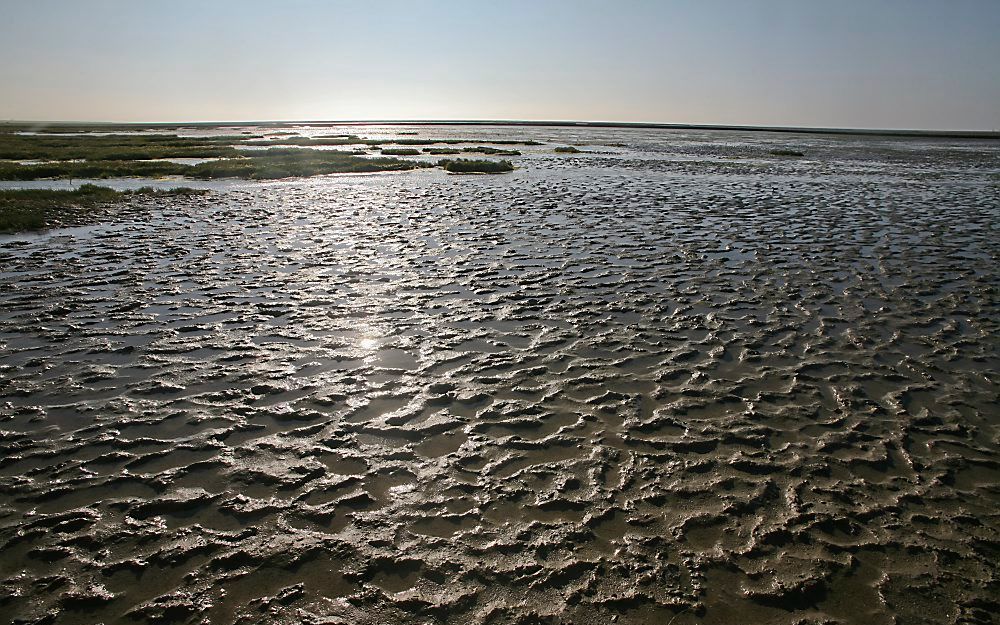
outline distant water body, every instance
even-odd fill
[[[1000,139],[1000,130],[943,129],[937,130],[895,128],[891,129],[863,128],[734,125],[599,121],[489,120],[367,120],[341,121],[303,120],[299,121],[219,122],[169,122],[145,124],[119,124],[111,122],[79,122],[87,126],[104,126],[108,128],[126,128],[133,127],[170,129],[183,128],[209,128],[241,126],[262,129],[280,127],[382,127],[389,128],[402,126],[421,127],[435,127],[464,126],[565,128],[570,127],[633,129],[646,130],[690,130],[791,133],[801,134],[854,135],[885,136],[890,137]],[[36,122],[7,122],[19,124],[33,124],[40,128],[66,127],[77,124],[77,122]]]

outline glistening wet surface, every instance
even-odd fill
[[[450,176],[439,170],[234,185],[205,197],[158,199],[91,226],[0,239],[0,619],[25,623],[631,623],[866,624],[995,623],[998,616],[998,242],[1000,152],[996,143],[733,133],[529,129],[524,133],[548,142],[517,160],[518,170],[505,176]],[[589,143],[582,155],[554,155],[554,143]],[[484,129],[421,129],[429,134],[482,136]],[[781,159],[768,151],[789,144],[807,156]]]

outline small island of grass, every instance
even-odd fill
[[[518,156],[522,154],[519,151],[510,149],[502,149],[485,146],[473,147],[463,148],[463,152],[472,153],[478,153],[487,155],[506,156]]]
[[[381,148],[381,154],[389,156],[412,156],[421,154],[420,150],[413,148]]]
[[[521,152],[516,150],[495,148],[488,146],[475,146],[477,147],[453,148],[424,148],[424,152],[434,155],[449,155],[466,153],[473,154],[479,154],[499,156],[520,156]]]
[[[442,168],[451,173],[504,173],[514,171],[514,166],[510,161],[506,160],[497,161],[483,160],[459,159],[450,160],[444,159],[437,163]]]
[[[577,148],[572,146],[562,146],[554,148],[554,152],[559,153],[579,153],[582,151]]]

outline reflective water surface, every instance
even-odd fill
[[[170,198],[133,206],[99,223],[0,240],[0,617],[24,623],[775,623],[993,623],[997,617],[1000,444],[997,373],[1000,150],[995,142],[587,129],[419,128],[422,136],[513,137],[545,141],[514,160],[520,169],[504,176],[453,176],[438,170],[218,185],[208,197]],[[551,147],[578,143],[584,154],[554,154]],[[803,151],[801,159],[770,154],[785,148]]]

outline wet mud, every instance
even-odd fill
[[[509,176],[454,177],[438,170],[238,185],[209,195],[136,205],[95,225],[0,240],[0,620],[18,623],[602,624],[607,623],[891,624],[996,623],[1000,612],[1000,431],[998,427],[998,147],[995,142],[866,139],[642,131],[552,130],[559,144],[587,143],[584,154],[526,153]],[[802,160],[767,156],[776,140],[807,154]]]

